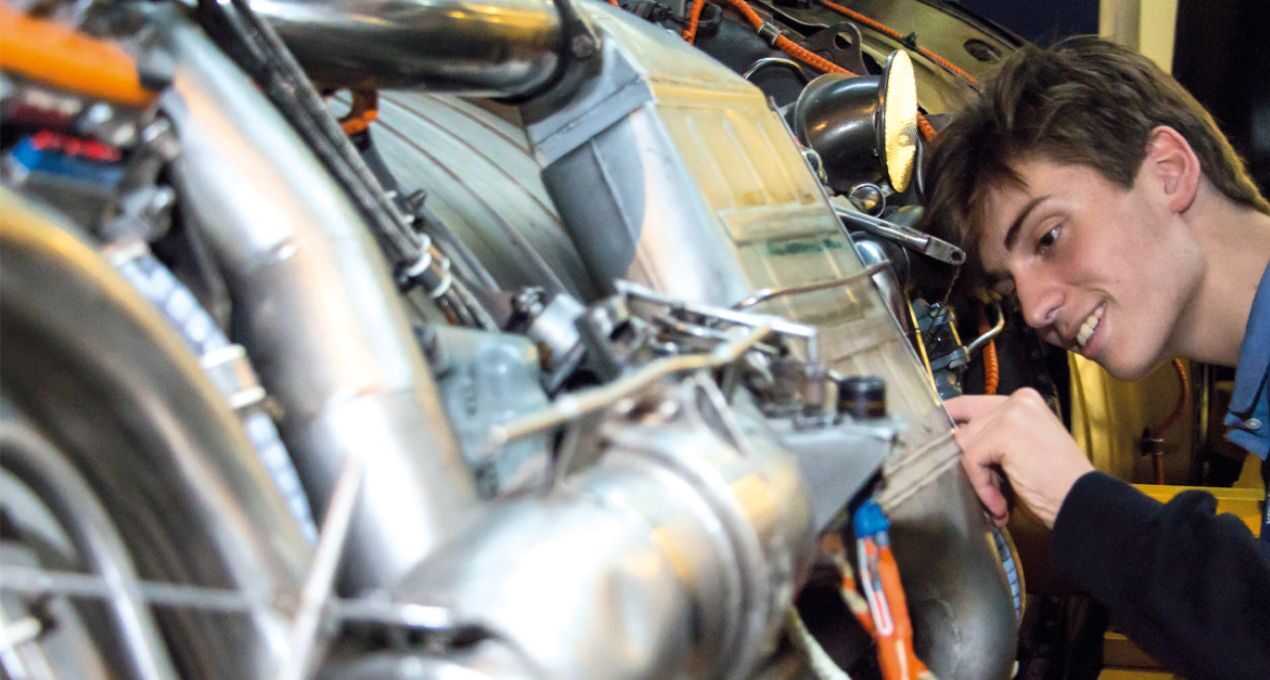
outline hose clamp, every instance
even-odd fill
[[[758,27],[756,31],[758,35],[766,41],[771,47],[776,48],[778,39],[782,36],[783,32],[780,27],[766,20],[762,25]]]

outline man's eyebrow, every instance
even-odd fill
[[[1033,199],[1026,204],[1011,224],[1006,233],[1004,241],[1005,248],[1007,252],[1012,250],[1017,240],[1018,232],[1023,222],[1034,208],[1050,196],[1047,194]]]

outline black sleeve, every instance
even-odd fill
[[[1267,680],[1270,676],[1270,550],[1234,515],[1214,515],[1216,500],[1202,491],[1186,491],[1162,505],[1123,482],[1095,471],[1080,478],[1065,500],[1056,520],[1052,537],[1056,569],[1110,609],[1112,619],[1127,636],[1170,669],[1194,680],[1206,678]]]

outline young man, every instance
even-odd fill
[[[1249,179],[1243,165],[1203,108],[1172,79],[1141,56],[1097,39],[1080,37],[1045,50],[1028,47],[1009,57],[976,101],[958,114],[937,139],[927,176],[934,181],[927,221],[976,256],[971,266],[1003,294],[1017,296],[1027,323],[1048,341],[1097,361],[1120,379],[1136,379],[1173,355],[1238,368],[1227,437],[1265,459],[1270,441],[1270,207]],[[965,452],[963,463],[982,502],[999,524],[1009,512],[995,471],[1005,473],[1017,498],[1051,528],[1056,568],[1108,607],[1120,628],[1161,662],[1191,678],[1270,678],[1270,542],[1259,542],[1236,517],[1213,515],[1215,503],[1210,495],[1188,491],[1163,506],[1119,481],[1097,472],[1038,394],[1027,389],[1006,397],[964,397],[947,402]]]

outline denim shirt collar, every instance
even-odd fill
[[[1231,414],[1246,417],[1251,411],[1265,383],[1270,362],[1270,266],[1268,266],[1261,280],[1253,303],[1241,348],[1230,408]]]

